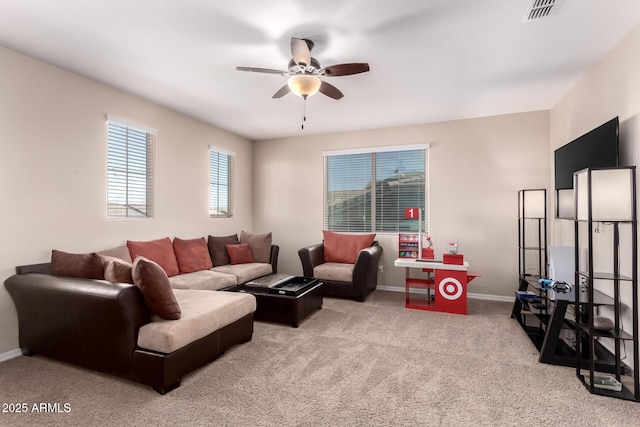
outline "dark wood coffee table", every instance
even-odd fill
[[[248,292],[254,295],[257,301],[257,306],[254,316],[254,320],[282,323],[290,324],[296,329],[302,320],[317,310],[321,309],[323,304],[322,281],[279,274],[272,274],[249,282],[239,289],[240,292]],[[269,290],[269,286],[275,284],[281,286],[296,280],[309,282],[298,295],[289,295],[277,293],[278,289]]]

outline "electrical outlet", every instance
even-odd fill
[[[384,272],[384,266],[382,264],[378,264],[378,272],[380,273]]]

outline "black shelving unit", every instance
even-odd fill
[[[635,167],[588,169],[578,172],[574,176],[576,197],[575,242],[575,282],[585,288],[586,292],[576,292],[575,307],[576,351],[576,360],[587,358],[588,366],[576,362],[576,375],[590,393],[640,402],[638,338],[637,243],[636,181]],[[599,305],[597,299],[600,293],[596,287],[607,293],[613,313],[613,330],[599,330],[594,327],[595,311]],[[601,376],[601,372],[608,372],[623,388],[619,391],[613,390],[596,385],[596,376]],[[628,200],[619,200],[627,203],[623,213],[615,212],[611,208],[617,200],[613,199],[610,193],[626,187],[621,192],[628,191]],[[598,350],[606,346],[613,358],[611,370],[604,370],[600,365]],[[595,233],[602,233],[597,242],[602,245],[603,236],[610,237],[610,251],[600,247],[598,258],[594,257]],[[622,363],[621,346],[628,350],[628,343],[631,347],[632,361],[628,366]],[[621,318],[623,310],[631,311],[632,324],[623,329]],[[632,299],[624,305],[621,300],[621,291],[626,287],[631,287]],[[629,274],[621,274],[621,257],[623,253],[630,255],[627,268]],[[601,265],[610,266],[610,270],[602,272],[594,270],[594,261]],[[625,230],[625,246],[621,247],[620,228]],[[633,369],[630,381],[623,381],[623,375]],[[610,255],[611,260],[603,260],[602,251]],[[624,185],[615,185],[616,178]],[[581,254],[586,254],[586,259],[581,259]]]
[[[576,366],[575,344],[570,344],[561,338],[562,330],[571,331],[572,339],[575,340],[575,317],[568,315],[569,308],[575,303],[565,300],[552,301],[547,296],[547,292],[539,287],[538,280],[542,278],[548,278],[547,249],[546,189],[533,189],[531,190],[520,190],[518,196],[519,238],[518,242],[519,254],[519,279],[518,292],[533,292],[533,297],[521,297],[516,294],[511,317],[517,320],[527,335],[540,353],[539,362],[548,364],[572,367]],[[614,357],[603,347],[596,345],[597,360],[594,365],[602,372],[615,372]],[[598,292],[594,298],[594,305],[611,304],[613,300]],[[588,368],[589,360],[580,356],[579,367]],[[536,208],[530,209],[532,199]]]
[[[518,191],[518,217],[519,225],[518,230],[519,273],[521,286],[525,286],[523,282],[536,283],[542,277],[547,277],[547,204],[546,189],[527,189]]]
[[[561,329],[571,327],[564,320],[568,305],[563,301],[556,305],[550,305],[545,291],[539,288],[538,280],[547,277],[548,272],[547,251],[547,204],[546,189],[526,189],[518,191],[518,248],[519,264],[518,289],[512,310],[511,317],[517,320],[532,342],[540,352],[540,362],[568,366],[574,366],[573,351],[558,337]],[[535,295],[524,297],[518,296],[518,292],[531,292]]]

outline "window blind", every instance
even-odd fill
[[[108,130],[108,161],[107,216],[115,218],[126,217],[153,217],[153,147],[156,135],[148,128],[135,128],[125,122],[109,117],[107,122]]]
[[[359,154],[335,155],[325,157],[325,169],[326,173],[325,184],[325,219],[326,229],[333,231],[348,232],[371,232],[372,173],[373,173],[372,153],[360,153]]]
[[[375,157],[376,167],[376,217],[375,230],[380,231],[393,232],[418,231],[418,225],[416,219],[405,219],[405,208],[419,207],[424,209],[423,218],[424,222],[422,230],[427,230],[427,206],[425,202],[426,182],[426,150],[412,150],[406,151],[376,153]]]
[[[427,181],[428,145],[404,146],[396,151],[386,147],[380,148],[367,152],[350,150],[343,154],[339,152],[325,153],[324,208],[325,229],[343,232],[401,232],[418,230],[418,221],[404,219],[404,208],[419,207],[424,209],[422,230],[428,230]]]
[[[209,184],[210,192],[210,217],[215,218],[228,217],[232,217],[233,213],[233,184],[234,154],[228,153],[210,148],[210,180]]]

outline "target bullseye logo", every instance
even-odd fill
[[[439,293],[445,298],[449,300],[456,300],[462,295],[463,291],[463,287],[460,281],[456,279],[451,277],[447,277],[439,283]]]

